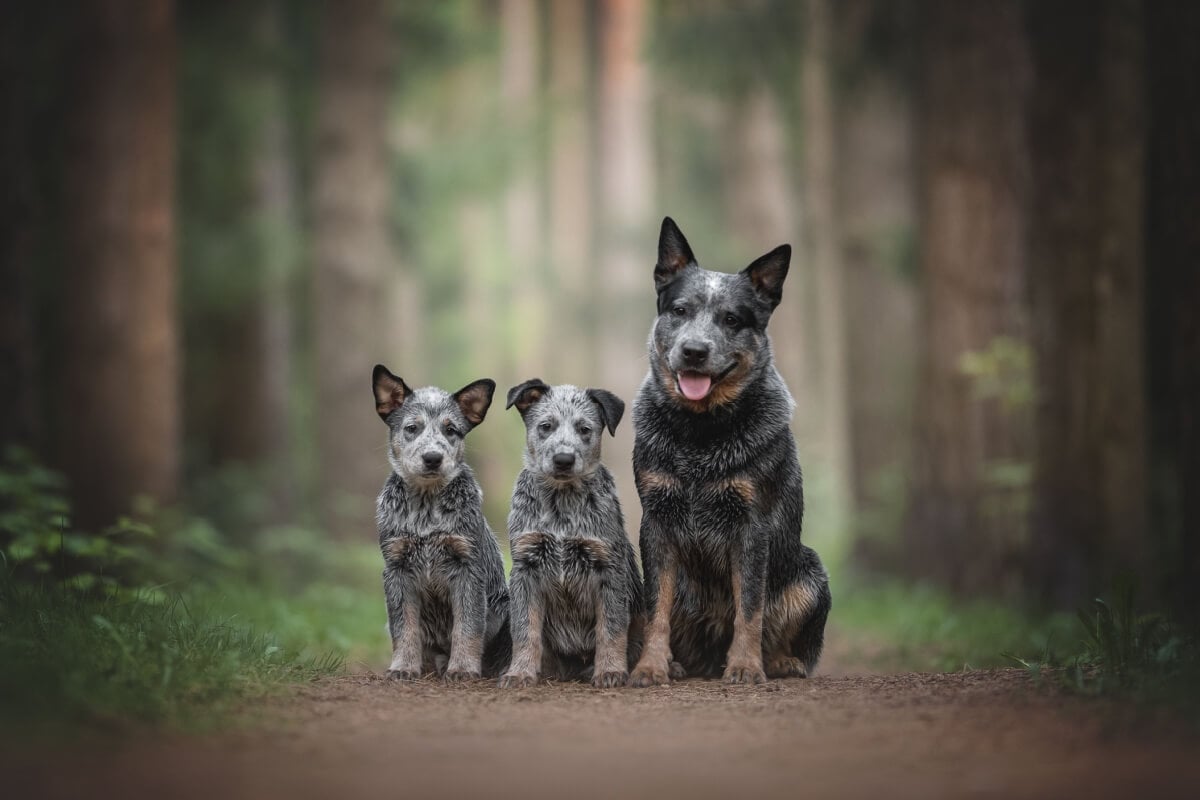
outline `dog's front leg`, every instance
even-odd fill
[[[531,575],[525,565],[518,563],[514,556],[514,565],[509,587],[510,599],[510,622],[513,641],[513,655],[508,669],[497,684],[502,688],[521,688],[537,685],[543,658],[542,624],[543,618],[542,598],[535,575]]]
[[[630,677],[631,686],[640,687],[669,684],[671,675],[671,661],[672,655],[670,646],[671,616],[675,598],[678,578],[678,569],[673,548],[660,537],[650,538],[645,535],[647,522],[644,518],[642,544],[646,599],[649,617],[641,657]]]
[[[388,671],[388,677],[404,680],[413,680],[421,677],[422,657],[421,605],[420,592],[414,590],[401,570],[390,565],[382,572],[392,645],[392,659]]]
[[[454,583],[451,593],[451,603],[453,618],[450,658],[446,668],[445,680],[449,682],[460,682],[479,679],[481,675],[483,646],[487,615],[487,599],[483,581],[471,572],[464,570]]]
[[[596,644],[592,685],[597,688],[607,688],[624,686],[628,679],[628,634],[630,625],[629,596],[630,588],[625,585],[625,574],[618,569],[607,569],[602,572],[597,594],[595,638]]]
[[[723,678],[726,683],[741,684],[758,684],[766,681],[762,658],[763,616],[766,570],[766,542],[752,530],[747,530],[741,540],[741,547],[731,572],[731,587],[734,603],[733,637],[727,656]]]

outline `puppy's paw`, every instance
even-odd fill
[[[447,669],[444,676],[444,680],[448,683],[463,683],[478,680],[482,677],[480,671],[467,668],[462,668],[458,669]]]
[[[498,687],[503,689],[516,688],[527,688],[535,686],[538,682],[538,675],[529,673],[510,673],[502,676],[498,681]]]
[[[670,685],[669,665],[664,661],[662,664],[650,664],[642,663],[638,665],[630,675],[629,684],[635,687],[642,688],[659,685]]]
[[[418,668],[405,668],[393,669],[389,668],[387,671],[387,678],[400,681],[412,681],[419,680],[422,676],[422,671]]]
[[[734,663],[727,666],[723,675],[724,682],[730,684],[761,684],[766,682],[766,676],[760,664],[748,663],[744,664]]]
[[[668,672],[671,681],[675,681],[682,680],[687,677],[686,669],[677,661],[670,661]]]
[[[603,671],[595,674],[591,681],[592,686],[596,688],[612,688],[625,686],[629,678],[629,674],[624,671]]]
[[[807,671],[804,664],[799,658],[788,656],[777,656],[766,660],[765,671],[768,677],[772,678],[807,677]]]

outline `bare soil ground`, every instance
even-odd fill
[[[261,701],[243,710],[244,724],[218,735],[89,739],[57,746],[8,744],[0,754],[7,797],[273,798],[477,796],[502,797],[990,797],[1103,798],[1200,797],[1200,741],[1182,725],[1135,715],[1119,705],[1076,698],[1033,685],[1022,670],[865,674],[834,652],[823,674],[808,680],[775,681],[755,687],[730,687],[714,681],[690,680],[659,689],[599,691],[577,684],[550,684],[519,691],[498,691],[490,682],[467,686],[389,682],[377,672],[357,673],[297,688],[284,697]]]

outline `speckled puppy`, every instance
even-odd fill
[[[508,600],[500,548],[482,513],[482,492],[470,468],[463,460],[465,435],[484,420],[496,385],[489,379],[475,381],[453,395],[432,386],[414,390],[380,364],[372,372],[377,414],[389,425],[388,457],[392,470],[377,500],[377,523],[384,562],[383,579],[393,651],[388,676],[410,680],[431,672],[442,672],[447,681],[462,681],[500,673],[506,666],[511,644],[508,631]]]
[[[499,686],[518,687],[535,685],[540,676],[590,680],[595,687],[623,686],[640,651],[643,620],[642,586],[633,549],[625,534],[623,518],[613,478],[600,459],[602,430],[613,433],[624,412],[624,402],[608,391],[563,385],[552,387],[535,378],[509,390],[508,407],[516,406],[524,419],[528,437],[523,469],[516,482],[508,524],[513,566],[510,578],[513,659]]]

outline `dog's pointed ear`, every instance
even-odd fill
[[[660,291],[669,284],[688,266],[696,263],[695,258],[686,239],[671,217],[665,217],[661,228],[658,246],[658,258],[654,271],[655,289]]]
[[[374,367],[372,379],[377,413],[385,422],[390,414],[401,406],[413,391],[400,377],[392,374],[383,364],[378,364]]]
[[[491,404],[496,384],[492,379],[480,379],[469,384],[458,391],[452,397],[459,407],[467,421],[474,427],[482,423]]]
[[[615,435],[615,431],[624,413],[625,403],[613,393],[602,389],[586,389],[586,395],[598,405],[602,422],[611,435]]]
[[[515,405],[522,416],[549,391],[550,387],[538,378],[533,378],[511,388],[508,392],[506,409],[511,408]]]
[[[772,311],[782,300],[782,287],[789,269],[791,254],[791,245],[784,244],[755,260],[741,273],[749,278],[759,296],[768,302]]]

